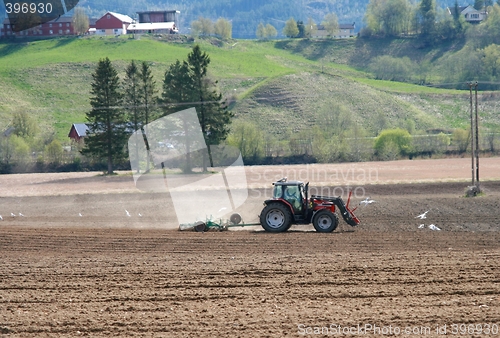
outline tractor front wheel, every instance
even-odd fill
[[[338,218],[335,213],[333,213],[329,210],[322,210],[317,212],[313,219],[313,225],[317,232],[322,232],[324,233],[333,232],[336,228],[338,224]]]
[[[271,203],[265,207],[262,211],[260,215],[260,221],[262,226],[266,231],[271,232],[277,233],[286,231],[290,228],[292,221],[292,215],[289,209],[284,205],[280,203]]]

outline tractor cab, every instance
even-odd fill
[[[287,178],[283,178],[273,184],[274,186],[273,195],[273,199],[280,199],[285,201],[293,208],[294,214],[299,215],[305,213],[306,209],[308,196],[307,195],[308,184],[298,181],[287,181]]]

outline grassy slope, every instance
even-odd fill
[[[239,118],[252,120],[269,132],[274,132],[278,129],[295,129],[299,126],[310,126],[321,121],[321,116],[337,105],[341,105],[353,112],[355,120],[370,130],[382,117],[388,126],[403,126],[408,118],[415,120],[418,128],[442,127],[446,128],[466,125],[466,93],[370,79],[366,73],[352,68],[349,64],[359,65],[354,60],[361,60],[363,55],[372,55],[383,50],[356,40],[330,41],[312,41],[301,40],[270,42],[246,41],[236,41],[219,48],[208,41],[201,41],[202,48],[209,53],[211,60],[210,72],[219,82],[224,93],[239,99],[234,109]],[[0,130],[9,123],[12,112],[18,109],[27,109],[43,126],[55,128],[60,139],[65,141],[71,123],[84,121],[86,112],[89,108],[89,95],[91,75],[99,58],[109,57],[122,74],[127,63],[132,59],[150,61],[159,88],[165,69],[177,59],[185,59],[193,45],[168,43],[149,39],[133,40],[126,38],[94,38],[90,39],[66,39],[10,44],[0,44]],[[279,97],[284,91],[286,97],[291,97],[291,104],[280,102]],[[385,47],[394,50],[401,50],[396,46],[387,42]],[[498,114],[491,114],[492,124]],[[439,53],[427,51],[429,55]]]

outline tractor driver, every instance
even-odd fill
[[[285,191],[285,199],[290,203],[291,203],[296,212],[301,212],[302,210],[302,205],[299,191],[297,186],[288,186]]]

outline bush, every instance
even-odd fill
[[[409,155],[411,152],[411,136],[407,130],[401,129],[390,129],[388,130],[383,130],[376,139],[374,147],[377,155],[382,159],[391,160],[396,159],[398,155],[405,156]]]

